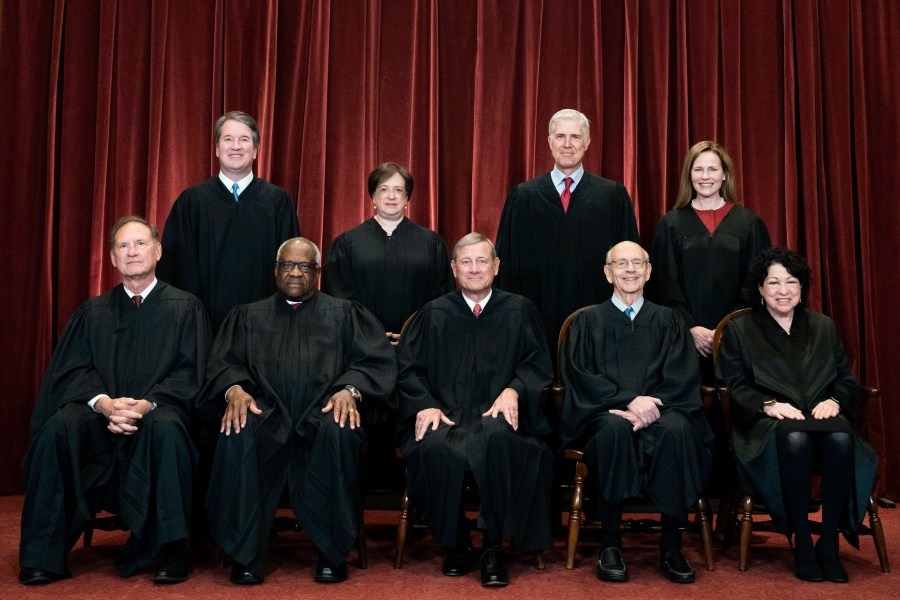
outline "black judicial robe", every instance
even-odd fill
[[[371,218],[360,225],[338,236],[333,242],[324,262],[322,290],[329,295],[357,301],[371,311],[383,324],[385,330],[399,334],[407,318],[427,302],[453,290],[455,286],[447,249],[441,236],[404,218],[389,237],[375,219]]]
[[[746,278],[749,265],[759,252],[772,246],[765,223],[756,213],[740,205],[733,206],[711,235],[692,207],[688,205],[671,211],[662,217],[657,225],[650,251],[653,276],[649,282],[654,300],[677,311],[689,329],[698,326],[714,330],[722,318],[733,310],[748,305],[754,298],[754,283]]]
[[[858,542],[856,535],[873,488],[877,464],[877,452],[855,433],[855,424],[863,415],[863,402],[833,321],[823,314],[796,307],[790,336],[777,324],[765,308],[761,307],[731,320],[725,329],[716,364],[717,377],[731,390],[733,419],[732,440],[738,463],[738,475],[741,485],[762,501],[781,530],[790,536],[792,532],[783,502],[775,432],[779,426],[798,425],[813,431],[846,431],[855,437],[855,468],[846,510],[841,526],[850,541],[856,546]],[[807,419],[789,423],[766,416],[762,411],[763,402],[771,398],[792,404],[803,412]],[[840,401],[840,414],[836,417],[824,420],[811,419],[811,409],[830,396]]]
[[[470,469],[478,486],[481,502],[480,519],[489,537],[510,536],[516,548],[527,551],[548,547],[552,543],[549,510],[553,454],[541,439],[552,432],[540,405],[541,392],[552,381],[552,368],[540,319],[532,302],[524,298],[495,288],[481,315],[476,319],[458,290],[430,302],[418,311],[400,342],[398,390],[411,497],[434,528],[436,541],[448,545],[455,544],[464,472]],[[515,432],[502,417],[481,417],[507,386],[518,393],[519,430]],[[440,408],[456,425],[449,427],[442,423],[437,431],[429,431],[420,443],[414,440],[414,426],[417,413],[425,408]]]
[[[208,419],[220,419],[225,407],[224,394],[232,385],[241,385],[263,411],[261,415],[248,414],[247,427],[238,434],[219,435],[207,502],[209,530],[218,545],[231,557],[260,575],[274,512],[286,484],[296,516],[315,544],[335,565],[343,561],[357,534],[361,510],[356,471],[368,413],[380,404],[391,402],[397,371],[395,354],[376,318],[359,304],[317,292],[294,311],[279,292],[263,301],[237,307],[229,314],[217,335],[210,357],[208,381],[201,395],[201,414]],[[361,412],[363,427],[353,430],[334,425],[332,413],[320,413],[332,395],[351,384],[362,393]]]
[[[633,321],[608,300],[585,311],[572,322],[561,354],[560,369],[565,385],[565,397],[560,420],[560,440],[563,447],[583,447],[589,463],[600,461],[609,472],[600,478],[601,491],[611,505],[645,490],[662,513],[681,518],[701,496],[710,467],[713,436],[701,409],[697,360],[691,336],[681,318],[671,309],[653,304],[646,300]],[[634,433],[634,449],[608,448],[609,455],[597,455],[596,445],[603,442],[605,420],[625,421],[623,417],[607,414],[610,409],[625,410],[633,399],[644,394],[661,399],[660,420]],[[667,432],[677,428],[685,435],[673,444]]]
[[[103,508],[113,510],[141,541],[128,545],[129,564],[120,566],[120,573],[130,574],[151,560],[164,543],[186,537],[195,453],[185,427],[203,381],[211,334],[204,308],[196,297],[159,281],[138,310],[120,285],[80,305],[68,322],[46,372],[31,420],[33,440],[22,465],[27,488],[22,521],[21,565],[63,574],[66,555],[95,511]],[[106,429],[107,419],[86,405],[97,394],[150,400],[158,405],[139,422],[139,432],[130,436],[115,435]]]
[[[232,191],[223,184],[217,175],[199,184],[184,190],[176,200],[166,221],[162,238],[163,255],[157,270],[158,278],[196,295],[207,309],[214,331],[218,329],[224,318],[234,306],[263,299],[276,291],[273,274],[277,249],[284,240],[301,235],[295,205],[285,190],[262,179],[255,177],[235,202]]]
[[[548,173],[513,187],[507,196],[497,233],[496,246],[501,263],[495,286],[531,299],[538,307],[553,355],[554,362],[559,330],[567,317],[581,307],[601,302],[612,294],[612,289],[603,272],[606,252],[619,241],[639,241],[632,202],[625,187],[619,183],[586,172],[572,194],[568,211],[563,211],[560,197]]]

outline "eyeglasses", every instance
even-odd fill
[[[648,263],[648,261],[643,259],[620,259],[618,260],[610,262],[606,264],[613,266],[618,269],[626,269],[630,264],[634,269],[639,270],[644,268]]]
[[[277,266],[279,270],[285,273],[291,273],[296,267],[304,274],[308,274],[318,269],[318,264],[316,263],[285,261],[278,261]]]

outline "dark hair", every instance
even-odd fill
[[[368,192],[370,197],[373,197],[378,186],[391,177],[396,174],[400,174],[404,181],[407,198],[411,196],[413,189],[414,182],[411,173],[403,166],[394,162],[385,162],[376,167],[369,175],[368,180]]]
[[[762,287],[768,274],[769,267],[775,264],[780,264],[787,270],[789,274],[798,279],[801,285],[801,299],[806,299],[810,283],[811,270],[805,258],[794,250],[781,246],[767,249],[759,253],[748,268],[748,277],[755,283],[757,288]]]
[[[115,240],[117,232],[125,225],[129,223],[134,222],[144,225],[149,229],[153,240],[158,243],[159,239],[158,230],[156,225],[150,223],[146,220],[137,216],[125,216],[118,219],[112,227],[109,238],[109,247],[111,251],[115,249]]]
[[[705,152],[712,152],[720,158],[725,179],[720,189],[720,195],[726,200],[736,204],[741,204],[736,197],[737,186],[735,170],[732,159],[724,147],[714,141],[706,140],[694,144],[689,150],[685,158],[680,178],[677,197],[673,208],[677,209],[689,204],[696,194],[692,184],[691,173],[694,164],[699,156]]]
[[[239,111],[232,111],[224,114],[216,121],[214,128],[214,141],[217,145],[221,136],[222,129],[226,121],[235,121],[244,124],[251,130],[254,149],[259,146],[260,139],[259,128],[257,123],[253,117],[246,113]]]

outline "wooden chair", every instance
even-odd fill
[[[403,564],[403,552],[410,526],[420,524],[425,527],[424,523],[414,523],[413,521],[416,517],[409,498],[409,489],[407,484],[404,489],[401,500],[400,511],[398,522],[394,563],[394,569],[401,569]],[[477,490],[474,481],[467,472],[465,487],[463,494],[463,504],[467,503],[466,499],[470,498],[469,504],[471,508],[477,509]],[[536,569],[541,570],[546,569],[542,551],[536,551]],[[412,313],[406,320],[401,330],[401,340],[416,313]],[[398,459],[405,459],[401,448],[396,448],[396,455]]]
[[[573,569],[580,530],[583,528],[598,529],[602,527],[599,522],[586,520],[583,512],[584,496],[584,485],[588,472],[588,467],[583,461],[583,451],[567,447],[563,452],[563,459],[575,462],[574,479],[568,523],[568,534],[566,568]],[[715,562],[712,547],[711,517],[708,502],[704,496],[697,500],[695,524],[699,530],[703,552],[707,570],[711,571],[715,570]],[[588,306],[577,310],[568,317],[561,328],[557,347],[558,363],[562,362],[561,352],[568,334],[570,325],[576,317],[594,306]],[[552,387],[552,392],[557,411],[561,413],[565,390],[561,375],[557,373],[557,378]],[[635,508],[641,511],[647,510],[648,500],[639,498],[623,506],[623,512],[635,512]],[[623,529],[647,529],[652,527],[647,519],[636,522],[623,521]]]
[[[760,508],[754,504],[753,496],[745,491],[735,490],[731,513],[720,513],[719,518],[727,518],[723,531],[724,535],[723,545],[726,549],[731,544],[740,511],[739,571],[747,570],[748,555],[753,525],[753,513]],[[878,513],[878,507],[871,494],[867,506],[869,525],[861,524],[859,534],[872,536],[882,571],[889,574],[890,569],[882,523]],[[866,439],[868,416],[874,411],[880,412],[881,397],[880,390],[860,385],[861,392],[865,401],[863,414],[857,427],[859,435]],[[753,310],[747,307],[735,311],[725,316],[716,327],[712,347],[713,360],[716,361],[726,325],[734,318]],[[730,434],[732,427],[732,400],[730,390],[721,384],[717,389],[727,430]],[[777,531],[772,525],[772,521],[757,524],[773,531]],[[811,502],[812,511],[818,510],[819,502]]]

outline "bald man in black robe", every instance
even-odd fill
[[[552,452],[541,439],[552,432],[540,406],[540,395],[552,379],[552,368],[539,317],[533,303],[523,297],[491,288],[499,263],[490,240],[473,232],[457,242],[451,265],[460,289],[430,302],[419,311],[401,338],[399,392],[411,499],[432,527],[437,542],[451,547],[441,571],[450,577],[466,574],[476,558],[461,505],[465,471],[471,471],[480,493],[479,521],[486,534],[480,564],[482,586],[505,586],[509,580],[498,553],[504,534],[510,537],[514,548],[525,551],[542,549],[551,545],[550,495],[552,480]]]
[[[208,382],[202,395],[201,413],[206,417],[219,416],[220,429],[207,500],[208,529],[216,542],[235,562],[230,580],[237,585],[263,583],[266,549],[275,512],[286,489],[296,518],[319,551],[314,580],[326,584],[347,579],[346,556],[358,533],[362,510],[358,479],[360,455],[365,440],[363,426],[370,412],[391,401],[397,370],[395,354],[379,321],[359,304],[316,292],[321,257],[318,249],[310,240],[296,238],[286,241],[278,251],[275,272],[278,293],[264,300],[235,308],[222,324],[211,353]]]
[[[120,516],[132,533],[116,565],[120,576],[131,576],[162,551],[163,560],[153,580],[157,583],[178,583],[189,578],[188,527],[196,453],[187,430],[194,401],[202,385],[211,333],[206,314],[198,298],[155,279],[155,268],[161,251],[155,227],[136,217],[125,217],[112,229],[110,256],[124,283],[80,306],[67,324],[44,378],[31,423],[33,440],[23,463],[26,488],[21,530],[19,580],[26,585],[45,584],[67,576],[66,556],[94,514],[106,509]]]
[[[585,460],[598,480],[597,496],[603,529],[603,548],[597,562],[597,577],[605,581],[625,581],[627,574],[621,551],[622,501],[645,490],[661,514],[660,566],[664,573],[673,582],[686,583],[694,581],[694,572],[681,553],[681,527],[687,523],[688,512],[702,494],[711,463],[712,434],[701,409],[696,353],[689,330],[676,312],[643,299],[643,288],[652,271],[645,251],[633,242],[620,242],[608,253],[604,273],[615,289],[612,298],[585,311],[573,320],[561,355],[560,368],[565,384],[565,398],[560,421],[560,437],[563,448],[571,445],[583,448]]]

